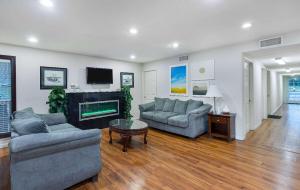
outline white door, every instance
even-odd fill
[[[157,72],[154,70],[150,70],[152,71],[144,71],[144,103],[147,103],[153,101],[157,94]]]
[[[268,115],[272,114],[271,105],[271,78],[270,71],[267,71],[267,111]]]
[[[253,66],[251,62],[245,61],[244,64],[244,109],[245,125],[246,125],[245,129],[245,133],[247,133],[252,127],[252,108],[253,90]]]
[[[263,68],[262,69],[262,108],[263,106],[262,117],[263,119],[267,119],[268,114],[268,110],[267,95],[267,70]]]

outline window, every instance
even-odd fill
[[[291,103],[300,103],[300,77],[295,77],[290,79],[289,78],[288,85],[288,102]]]

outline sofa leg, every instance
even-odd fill
[[[98,174],[96,175],[92,177],[91,178],[92,183],[93,182],[97,182],[98,180]]]

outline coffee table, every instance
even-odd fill
[[[113,131],[120,134],[121,137],[123,142],[124,142],[123,147],[123,152],[127,152],[127,149],[129,141],[131,141],[131,137],[135,135],[144,135],[144,144],[147,144],[147,139],[148,128],[148,124],[139,120],[132,120],[120,119],[116,119],[109,122],[109,134],[110,138],[109,143],[112,144],[112,131]]]

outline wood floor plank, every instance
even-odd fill
[[[283,115],[281,120],[271,119],[265,120],[260,128],[253,132],[250,132],[246,141],[236,141],[229,143],[216,139],[210,139],[205,135],[195,139],[190,139],[151,129],[148,134],[148,145],[143,145],[143,137],[134,137],[130,145],[127,153],[122,152],[122,145],[119,141],[119,136],[113,133],[113,145],[108,144],[109,139],[108,130],[104,128],[101,143],[101,152],[103,164],[103,168],[99,176],[98,182],[86,181],[69,188],[73,190],[179,190],[187,189],[190,190],[222,190],[249,189],[253,190],[284,189],[300,189],[300,131],[299,120],[300,106],[290,105],[281,107],[278,113]],[[0,184],[1,190],[9,189],[8,164],[9,164],[7,148],[0,150],[0,165],[1,173]]]

